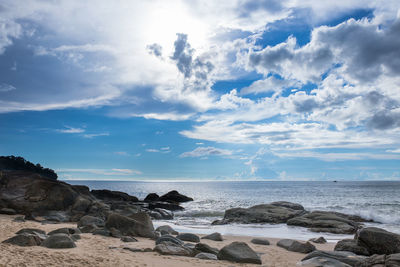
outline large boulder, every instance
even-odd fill
[[[193,242],[196,243],[200,242],[200,240],[199,236],[196,235],[191,233],[182,233],[178,235],[177,234],[177,238],[183,241]]]
[[[145,212],[141,212],[128,217],[115,213],[111,213],[108,217],[106,223],[106,228],[110,229],[114,228],[120,231],[122,235],[131,236],[136,236],[152,238],[154,237],[154,228],[151,220],[148,214],[144,213]]]
[[[333,259],[349,265],[352,266],[361,266],[363,265],[359,265],[364,261],[366,257],[362,256],[359,256],[351,252],[339,251],[325,251],[315,250],[304,257],[302,260],[303,261],[318,257],[325,258]]]
[[[187,256],[192,256],[193,251],[189,248],[185,247],[185,246],[166,241],[156,245],[154,249],[154,251],[155,251],[163,255],[168,255]]]
[[[64,227],[65,228],[60,228],[52,231],[47,234],[50,235],[61,233],[69,235],[77,234],[81,234],[81,232],[78,228],[74,228]]]
[[[91,190],[92,195],[93,195],[97,198],[106,201],[123,201],[138,202],[138,198],[134,196],[132,196],[126,193],[118,191],[104,190]]]
[[[369,256],[370,254],[366,248],[358,245],[357,244],[356,240],[352,239],[343,239],[345,240],[340,240],[335,246],[334,250],[337,251],[349,251],[359,255]]]
[[[298,204],[286,202],[274,202],[276,203],[258,205],[248,208],[235,208],[226,210],[223,220],[214,222],[213,224],[241,223],[249,224],[252,223],[284,223],[290,219],[294,217],[302,215],[306,212],[302,206]]]
[[[37,237],[40,241],[40,242],[47,238],[46,232],[42,230],[34,228],[23,228],[16,232],[16,235],[33,235]]]
[[[62,248],[72,248],[76,247],[76,246],[72,238],[66,234],[60,233],[55,234],[51,235],[42,242],[41,245],[42,246],[49,248],[61,249]]]
[[[195,250],[206,253],[210,253],[216,255],[218,255],[219,251],[217,248],[214,248],[204,243],[197,243],[194,248]]]
[[[100,227],[104,227],[105,225],[105,224],[104,220],[98,217],[91,216],[89,215],[85,215],[78,221],[77,226],[80,228],[86,226],[95,225],[93,226]]]
[[[11,244],[21,246],[39,246],[43,240],[34,234],[29,234],[25,233],[23,234],[19,234],[12,237],[8,239],[3,241],[2,243]]]
[[[193,198],[180,194],[178,191],[174,190],[173,190],[161,196],[158,200],[160,201],[180,203],[185,202],[193,201]]]
[[[332,258],[319,257],[315,257],[310,259],[302,261],[297,264],[297,266],[310,267],[350,267],[352,266]]]
[[[297,241],[298,240],[285,239],[281,239],[283,240],[278,241],[277,246],[284,248],[289,251],[303,253],[309,253],[315,250],[316,249],[314,245],[313,245],[309,242],[305,242],[305,243]]]
[[[400,235],[386,231],[386,230],[374,227],[368,227],[360,230],[356,235],[357,245],[361,246],[366,248],[370,254],[391,254],[400,253]]]
[[[148,207],[151,211],[152,210],[159,208],[171,211],[180,211],[185,209],[176,203],[171,203],[167,202],[155,201],[157,202],[152,202],[148,204]]]
[[[161,233],[162,235],[167,234],[176,235],[180,234],[171,227],[172,226],[167,225],[164,225],[157,227],[156,230],[157,231]]]
[[[202,237],[201,239],[207,239],[215,241],[223,241],[223,238],[221,234],[217,232],[215,232],[213,233]]]
[[[144,199],[143,201],[145,202],[149,202],[158,201],[159,199],[159,195],[155,193],[149,193]]]
[[[242,263],[249,263],[260,264],[262,263],[260,258],[255,251],[250,248],[246,243],[242,242],[234,242],[222,248],[219,252],[217,256],[219,260],[225,260],[233,262]]]
[[[287,221],[287,225],[291,225],[305,227],[310,228],[311,231],[316,232],[328,232],[338,234],[353,234],[360,227],[359,223],[348,218],[352,216],[348,215],[335,212],[317,211],[313,211],[313,212],[292,218]]]
[[[184,242],[181,240],[170,235],[164,235],[162,236],[157,238],[155,244],[156,242],[156,245],[161,243],[166,242],[174,243],[178,245],[184,245]]]
[[[255,238],[250,241],[250,242],[257,245],[270,245],[270,244],[269,240],[261,238]]]

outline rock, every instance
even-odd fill
[[[192,252],[192,250],[181,245],[174,243],[166,241],[156,245],[154,249],[154,251],[155,251],[163,255],[168,255],[187,256],[191,256]]]
[[[175,203],[162,202],[156,201],[158,202],[152,202],[148,204],[149,209],[153,210],[157,208],[159,208],[172,211],[180,211],[185,209],[179,205]]]
[[[191,198],[181,194],[175,190],[173,190],[159,197],[159,201],[172,202],[179,203],[193,201],[193,198]]]
[[[184,246],[184,242],[182,241],[181,240],[169,235],[164,235],[160,237],[156,240],[156,245],[164,242],[169,242],[173,243]]]
[[[98,217],[90,216],[91,215],[86,215],[82,217],[77,224],[79,228],[86,226],[93,225],[100,228],[105,226],[105,224],[104,220]]]
[[[72,210],[76,211],[85,212],[89,209],[92,203],[92,201],[87,198],[85,198],[80,196],[76,198],[75,202],[72,207]]]
[[[156,231],[157,231],[161,233],[161,235],[164,231],[165,232],[172,235],[176,235],[180,234],[171,227],[172,226],[167,225],[163,225],[158,227],[157,226]]]
[[[332,258],[319,257],[315,257],[310,259],[302,261],[298,264],[297,263],[298,266],[311,267],[350,267],[352,266],[342,262],[341,262]]]
[[[298,210],[302,211],[305,210],[303,206],[301,204],[295,203],[284,201],[279,201],[270,203],[272,205],[282,207],[288,208],[294,210]]]
[[[94,235],[100,235],[104,236],[109,237],[111,236],[111,232],[109,230],[105,229],[97,229],[91,233]]]
[[[73,241],[75,241],[82,239],[81,238],[80,234],[73,234],[71,235],[70,236]]]
[[[64,227],[66,228],[60,228],[52,231],[47,234],[50,235],[61,233],[69,235],[77,234],[81,234],[81,231],[77,228],[70,228]]]
[[[218,255],[219,251],[217,248],[214,248],[204,243],[197,243],[194,247],[195,250],[202,252],[211,254]]]
[[[21,229],[17,232],[16,231],[17,236],[19,234],[28,234],[41,235],[46,236],[46,232],[40,229],[32,228],[25,228]]]
[[[366,248],[358,245],[357,244],[356,240],[352,239],[345,239],[338,242],[337,243],[334,249],[336,251],[347,251],[352,252],[358,255],[360,255],[369,256],[370,254]]]
[[[182,233],[178,235],[177,234],[177,238],[183,241],[193,242],[197,243],[200,242],[200,238],[196,235],[191,233]]]
[[[13,215],[17,214],[17,213],[14,209],[8,208],[1,208],[0,210],[0,214]]]
[[[121,238],[122,236],[121,232],[119,230],[112,227],[112,228],[109,229],[111,236],[117,238]]]
[[[124,242],[138,242],[138,240],[133,237],[129,236],[123,236],[122,238],[121,236],[121,241]]]
[[[321,237],[315,238],[313,238],[309,239],[309,241],[314,243],[323,244],[327,243],[327,241],[322,235]]]
[[[106,228],[110,229],[114,228],[120,231],[122,235],[132,236],[136,236],[152,238],[154,237],[154,228],[151,220],[148,214],[144,213],[145,212],[141,212],[128,217],[116,213],[112,213],[108,216],[106,224]]]
[[[213,233],[202,237],[202,239],[207,239],[215,241],[223,241],[222,235],[219,233],[217,232],[215,232]]]
[[[364,256],[358,256],[355,254],[351,252],[337,251],[325,251],[315,250],[307,255],[301,260],[304,261],[317,257],[327,258],[334,259],[338,261],[342,262],[351,266],[357,266],[363,262],[365,258]]]
[[[347,218],[347,215],[338,213],[321,211],[314,211],[304,215],[289,219],[287,222],[288,225],[292,225],[305,227],[310,228],[311,231],[316,232],[328,232],[338,234],[351,234],[355,233],[360,226],[360,224]]]
[[[245,263],[249,263],[260,264],[262,263],[260,258],[255,251],[250,248],[246,243],[242,242],[235,242],[223,247],[219,252],[217,256],[218,260],[227,260],[232,262]]]
[[[209,260],[218,260],[217,256],[214,254],[202,252],[200,253],[198,253],[195,257],[195,258]]]
[[[107,201],[119,201],[117,200],[123,201],[138,202],[138,198],[134,196],[132,196],[126,193],[118,191],[104,190],[91,190],[91,192],[96,198]]]
[[[16,222],[25,222],[24,216],[18,216],[14,218],[13,221]]]
[[[158,201],[159,199],[159,195],[155,193],[149,193],[145,198],[143,201],[145,202],[149,202]]]
[[[299,208],[298,204],[291,203],[296,209],[289,208],[286,206],[290,206],[289,202],[285,202],[286,204],[285,206],[274,204],[264,204],[258,205],[248,208],[235,208],[226,210],[223,220],[218,222],[214,222],[213,224],[241,223],[247,224],[254,223],[284,223],[288,220],[296,216],[300,216],[306,212],[298,209]]]
[[[255,238],[251,240],[251,243],[259,245],[270,245],[270,244],[269,240],[265,239],[257,238]]]
[[[397,254],[392,254],[387,256],[386,259],[385,263],[387,267],[396,267],[400,266],[400,253],[395,253]]]
[[[76,247],[76,246],[74,242],[71,237],[70,238],[67,234],[57,233],[59,234],[55,234],[51,235],[42,242],[41,246],[43,246],[49,248],[54,248],[58,249],[65,248],[72,248]]]
[[[41,244],[42,240],[37,235],[33,234],[23,233],[24,234],[19,234],[8,239],[3,241],[2,243],[13,244],[13,245],[24,246],[38,246]]]
[[[283,239],[279,241],[278,240],[277,246],[284,248],[289,251],[303,253],[309,253],[315,250],[316,249],[315,246],[308,242],[304,243],[295,240],[287,239]]]
[[[150,210],[146,212],[151,216],[152,219],[161,220],[169,220],[173,219],[173,215],[174,216],[172,212],[165,209],[157,208],[153,209],[155,210]]]
[[[371,227],[361,229],[356,235],[357,245],[361,246],[366,248],[370,254],[394,254],[400,252],[400,235],[393,233],[387,231],[379,228]]]
[[[84,225],[86,226],[79,227],[79,230],[83,233],[91,233],[100,228],[96,227],[98,226],[92,225]]]

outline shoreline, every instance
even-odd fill
[[[77,247],[70,249],[50,249],[38,246],[30,247],[21,247],[13,245],[0,243],[0,247],[2,252],[0,256],[0,266],[95,266],[177,266],[179,267],[190,266],[257,266],[253,264],[239,264],[226,261],[220,261],[204,260],[191,257],[161,255],[156,252],[132,252],[121,247],[125,246],[142,249],[154,247],[154,240],[145,238],[137,238],[139,242],[125,243],[116,238],[93,235],[91,233],[81,234],[82,238],[76,242]],[[224,235],[224,240],[220,242],[209,240],[201,239],[201,242],[220,249],[224,246],[234,241],[241,241],[245,242],[258,253],[261,253],[261,258],[264,266],[296,266],[297,262],[304,258],[306,254],[291,252],[277,246],[276,243],[280,238],[267,238],[272,244],[268,246],[251,244],[250,240],[254,237],[248,236],[242,236]],[[47,232],[64,227],[76,227],[75,223],[43,224],[34,221],[18,222],[12,221],[17,215],[0,215],[0,240],[2,241],[13,236],[19,230],[23,228],[36,228],[41,229]],[[336,243],[330,242],[325,244],[317,244],[313,243],[318,249],[332,251]],[[108,247],[117,247],[112,250]],[[205,236],[201,234],[198,236]]]

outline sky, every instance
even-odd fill
[[[231,0],[227,1],[97,0],[80,1],[70,0],[0,0],[0,155],[15,155],[53,169],[65,180],[286,180],[400,180],[400,2],[396,0],[347,0],[325,1],[303,0]]]

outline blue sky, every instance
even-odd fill
[[[0,155],[20,155],[31,161],[55,169],[62,179],[169,180],[400,180],[400,3],[396,1],[367,1],[355,0],[324,3],[317,1],[238,0],[234,1],[140,1],[22,1],[0,0]]]

